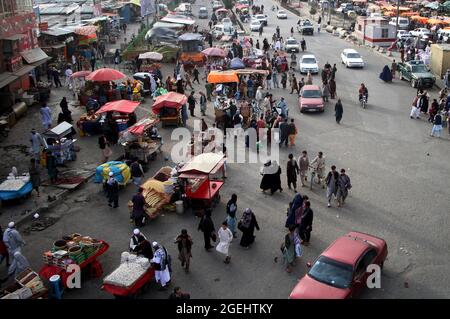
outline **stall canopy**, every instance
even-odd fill
[[[428,19],[427,22],[428,24],[433,25],[444,24],[448,24],[447,21],[441,20],[442,19],[430,18],[432,19]]]
[[[139,55],[139,59],[148,59],[157,61],[161,61],[163,59],[163,55],[161,53],[155,52],[147,52]]]
[[[63,122],[53,128],[48,130],[43,133],[44,137],[48,138],[52,138],[56,139],[61,138],[65,136],[71,132],[73,127],[70,123],[66,122]]]
[[[184,24],[176,23],[165,22],[157,21],[153,26],[153,28],[163,28],[176,29],[180,29],[184,28],[185,25]]]
[[[233,58],[230,62],[230,68],[233,69],[243,69],[245,68],[245,64],[244,63],[240,58],[236,57],[237,58]]]
[[[138,102],[127,100],[117,100],[119,101],[115,101],[109,102],[102,106],[95,114],[99,114],[109,112],[114,112],[125,113],[129,114],[134,112],[136,108],[140,105],[140,102]]]
[[[94,34],[96,34],[97,28],[98,27],[90,25],[88,26],[83,26],[75,28],[74,33],[78,35],[86,36]]]
[[[180,109],[182,105],[186,103],[187,102],[187,98],[184,94],[180,94],[175,92],[170,92],[168,93],[157,97],[152,107],[152,109],[155,114],[159,114],[162,108],[175,108]]]
[[[203,35],[198,33],[185,33],[180,36],[177,38],[181,41],[202,41],[203,39]]]
[[[208,79],[207,77],[208,82],[213,84],[222,83],[238,83],[239,81],[238,75],[237,75],[236,71],[232,70],[234,71],[211,71],[208,75]]]
[[[223,154],[211,153],[203,153],[193,158],[192,160],[179,170],[180,178],[188,178],[192,177],[196,175],[202,175],[215,174],[220,168],[222,166],[225,159]]]
[[[176,23],[186,25],[191,25],[195,24],[195,20],[186,18],[187,17],[182,17],[174,15],[167,15],[167,16],[161,19],[160,21],[165,22]]]
[[[269,71],[267,70],[255,69],[248,68],[244,69],[240,69],[235,71],[238,75],[250,75],[255,74],[264,75],[268,75],[269,73]]]
[[[214,47],[210,47],[202,51],[202,52],[205,56],[216,57],[225,57],[226,55],[225,51],[222,49]]]
[[[25,60],[28,64],[37,63],[35,62],[43,61],[47,61],[49,58],[47,54],[40,48],[37,48],[26,51],[20,53],[20,54]]]
[[[74,78],[80,78],[87,77],[90,73],[91,75],[91,71],[83,70],[84,71],[80,71],[73,73],[71,77]]]
[[[132,126],[127,129],[127,131],[135,135],[143,135],[144,131],[146,130],[157,123],[158,121],[158,119],[149,118],[145,118],[143,119],[142,119]]]
[[[126,77],[126,75],[119,71],[114,69],[108,68],[102,68],[93,72],[85,78],[90,81],[103,82],[118,80],[122,79]]]

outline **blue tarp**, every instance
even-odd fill
[[[245,68],[245,65],[243,61],[239,58],[233,58],[230,63],[230,68],[233,69],[241,69]]]
[[[27,182],[20,190],[16,191],[0,191],[0,200],[9,200],[18,198],[23,197],[30,193],[33,190],[31,181],[29,182]]]
[[[130,168],[124,162],[116,161],[111,161],[97,167],[94,182],[97,183],[101,183],[106,180],[107,180],[109,176],[109,172],[113,172],[115,178],[119,184],[123,185],[127,184],[131,176],[130,172]]]

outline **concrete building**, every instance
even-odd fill
[[[355,26],[355,30],[356,36],[360,43],[368,44],[375,46],[387,47],[391,45],[396,39],[396,33],[395,26],[389,24],[389,20],[382,17],[363,17],[361,16],[357,18]]]

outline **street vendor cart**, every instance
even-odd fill
[[[67,287],[68,277],[73,273],[67,271],[70,264],[74,264],[78,265],[82,272],[93,277],[98,278],[102,276],[103,272],[102,265],[97,259],[109,249],[109,244],[102,240],[93,239],[93,238],[75,233],[75,234],[63,237],[63,239],[55,241],[52,249],[43,254],[44,265],[39,272],[39,276],[49,281],[51,277],[55,275],[59,275],[63,286]]]
[[[126,130],[128,127],[128,122],[130,115],[134,113],[135,110],[141,103],[136,101],[122,100],[115,101],[109,102],[102,106],[95,114],[99,115],[100,114],[108,113],[112,114],[116,113],[116,115],[112,115],[118,126],[119,132]]]
[[[170,92],[157,97],[152,107],[153,113],[157,114],[161,122],[163,127],[167,125],[181,125],[182,122],[181,117],[181,111],[182,105],[187,104],[187,98],[184,94],[180,94],[175,92]]]
[[[199,66],[203,66],[206,60],[204,54],[201,53],[204,48],[203,40],[204,40],[203,35],[196,33],[186,33],[179,36],[179,42],[181,46],[181,54],[179,60],[184,66],[184,70],[188,71],[192,70],[195,65]]]
[[[182,186],[186,195],[186,199],[194,211],[202,211],[206,208],[212,208],[221,201],[219,192],[224,183],[224,169],[225,157],[223,154],[211,153],[204,153],[194,157],[178,171],[179,175],[178,180]]]
[[[0,202],[18,199],[27,197],[31,193],[33,189],[32,184],[30,180],[30,175],[22,175],[24,176],[10,177],[0,184]]]
[[[56,159],[56,165],[63,165],[67,161],[72,161],[76,160],[76,156],[75,145],[74,145],[77,140],[73,138],[74,133],[76,133],[72,125],[67,122],[63,122],[55,127],[46,131],[42,134],[45,139],[48,146],[47,150],[48,149]]]
[[[157,132],[155,125],[160,121],[155,118],[144,118],[126,130],[122,132],[118,142],[124,147],[125,152],[124,157],[125,161],[137,158],[142,165],[145,171],[149,162],[155,158],[157,154],[157,152],[161,150],[162,142],[161,136]]]

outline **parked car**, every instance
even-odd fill
[[[224,35],[233,35],[235,30],[234,27],[228,27],[222,24],[217,24],[213,27],[212,31],[212,35],[216,38],[219,38]]]
[[[341,60],[344,65],[348,68],[356,67],[363,68],[364,66],[364,62],[362,57],[356,50],[352,49],[344,49],[341,54]]]
[[[417,37],[429,37],[431,36],[431,32],[428,29],[424,28],[417,28],[411,31],[410,32],[411,35]]]
[[[324,112],[324,104],[322,92],[321,88],[317,85],[305,85],[302,89],[300,93],[299,102],[299,109],[301,113],[308,112]]]
[[[446,43],[450,38],[450,29],[446,28],[442,29],[439,29],[437,33],[440,38],[442,35],[442,41]]]
[[[307,19],[301,21],[299,22],[301,23],[297,24],[297,31],[303,35],[313,35],[314,33],[314,27],[311,21]]]
[[[297,52],[296,53],[300,51],[299,46],[299,45],[298,41],[294,38],[291,37],[287,39],[285,43],[285,51],[289,53],[293,52]]]
[[[418,85],[419,81],[421,81],[424,87],[432,87],[436,81],[436,77],[432,74],[423,62],[418,60],[409,61],[404,63],[399,62],[398,65],[399,76],[401,80],[406,80],[411,82],[411,86],[415,89]]]
[[[224,6],[222,2],[223,1],[213,1],[213,5],[212,7],[214,11],[218,9],[223,8]]]
[[[277,14],[277,18],[280,19],[287,19],[287,14],[285,10],[278,10]]]
[[[398,26],[399,30],[408,30],[409,28],[410,22],[409,24],[409,19],[404,17],[399,17],[398,20]],[[393,19],[392,17],[389,23],[391,25],[396,26],[397,20],[397,19],[395,16]]]
[[[199,9],[198,18],[201,19],[208,19],[208,11],[206,7],[202,7]]]
[[[336,12],[347,14],[346,13],[351,10],[353,11],[354,10],[353,8],[353,4],[349,3],[343,3],[337,10],[336,8]]]
[[[388,251],[386,241],[380,238],[360,232],[351,232],[335,240],[317,259],[309,271],[298,283],[290,294],[290,299],[344,299],[357,297],[363,291],[366,286],[366,282],[369,275],[367,268],[370,265],[377,265],[382,268],[387,257]]]
[[[252,20],[250,24],[250,30],[253,31],[259,31],[261,24],[262,23],[258,20]]]
[[[267,15],[263,14],[257,14],[252,17],[253,20],[257,20],[261,22],[265,26],[269,25],[268,24]]]
[[[305,74],[309,72],[311,72],[311,74],[318,74],[319,70],[318,63],[314,55],[303,55],[300,60],[300,73]]]
[[[397,39],[401,40],[405,40],[409,38],[412,38],[413,37],[409,31],[403,30],[398,30],[397,33]]]

